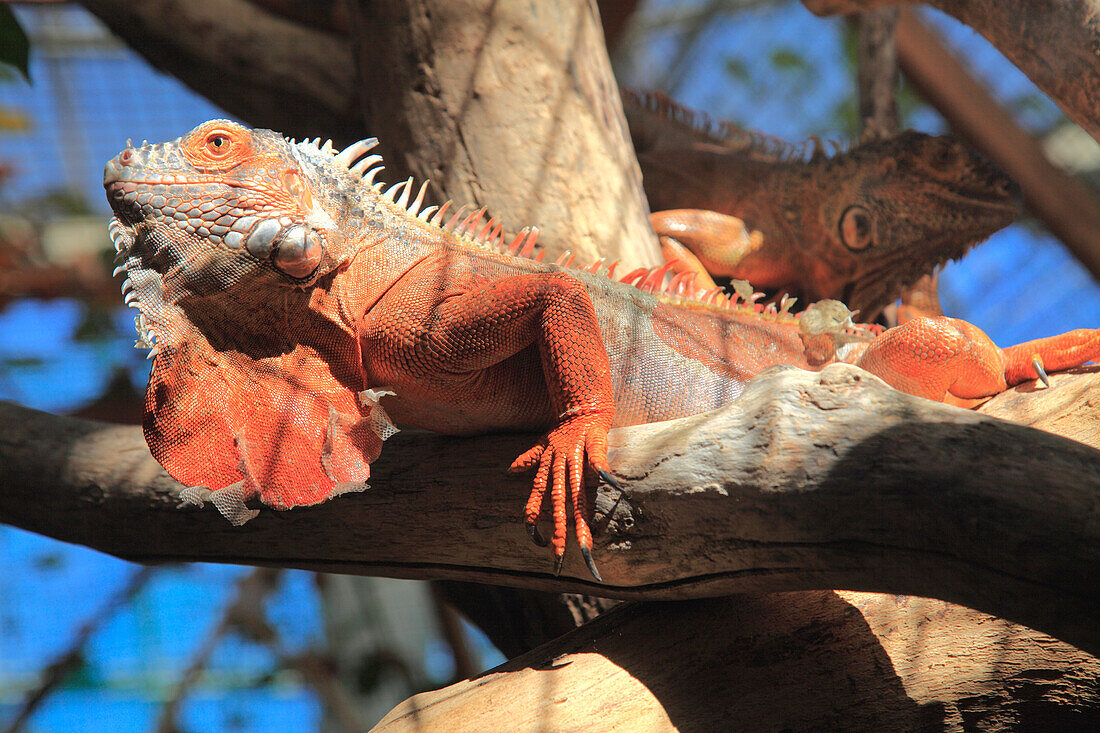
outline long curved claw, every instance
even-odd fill
[[[559,577],[562,569],[564,558],[564,553],[560,555],[555,555],[554,566],[553,573],[555,577]]]
[[[533,543],[540,547],[545,547],[550,543],[542,534],[538,528],[537,523],[529,522],[525,524],[528,533]]]
[[[1045,370],[1041,357],[1035,354],[1032,358],[1031,364],[1035,371],[1039,380],[1043,383],[1044,387],[1049,388],[1050,384],[1049,378]]]
[[[610,473],[602,469],[598,469],[597,473],[602,480],[617,490],[622,491],[621,487]]]
[[[590,549],[582,544],[581,549],[582,555],[587,566],[590,572],[597,581],[602,582],[602,578],[593,560]]]

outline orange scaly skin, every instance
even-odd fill
[[[818,143],[812,151],[710,119],[657,94],[623,93],[624,105],[652,211],[651,223],[661,237],[665,254],[717,276],[748,280],[757,288],[789,293],[808,301],[834,297],[870,319],[918,279],[1013,221],[1019,210],[1019,188],[1000,171],[954,139],[907,131],[887,139],[869,141],[828,157]]]
[[[368,140],[338,152],[310,141],[296,144],[275,133],[214,120],[169,143],[128,148],[107,164],[103,180],[116,217],[109,227],[125,272],[126,301],[139,309],[139,344],[152,349],[155,359],[146,398],[145,434],[153,455],[187,488],[183,497],[194,504],[209,500],[236,525],[257,513],[244,503],[254,497],[278,509],[317,503],[340,493],[365,489],[370,465],[397,423],[455,435],[510,430],[544,430],[540,443],[513,461],[512,471],[535,470],[534,485],[523,514],[531,535],[550,494],[555,568],[561,568],[570,511],[581,551],[596,578],[583,482],[586,466],[611,482],[606,433],[612,427],[671,419],[721,407],[737,397],[750,377],[776,363],[815,369],[840,358],[864,366],[898,387],[934,398],[990,394],[1029,377],[1032,354],[1054,369],[1080,363],[1100,353],[1100,331],[1082,331],[1001,351],[973,326],[952,319],[920,320],[876,338],[834,300],[813,305],[798,318],[693,287],[683,275],[662,286],[664,272],[636,271],[617,283],[604,274],[530,260],[535,235],[522,232],[507,253],[499,245],[500,225],[477,216],[445,218],[404,183],[387,189],[373,182],[381,163]]]

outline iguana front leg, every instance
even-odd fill
[[[689,209],[677,209],[656,212],[650,215],[650,222],[658,236],[665,261],[677,260],[672,269],[678,272],[694,272],[696,286],[701,289],[710,289],[716,286],[711,276],[747,278],[755,284],[769,285],[780,274],[754,271],[750,277],[741,269],[748,257],[763,252],[765,243],[762,232],[749,229],[740,218],[712,211]],[[778,262],[783,259],[778,252],[772,258]]]
[[[525,519],[532,537],[539,539],[535,528],[548,488],[553,508],[555,571],[560,569],[566,546],[567,506],[571,502],[578,543],[593,575],[600,578],[591,559],[592,542],[583,487],[585,465],[608,477],[606,436],[615,414],[610,366],[589,295],[581,282],[565,273],[547,272],[491,277],[472,272],[454,273],[455,265],[434,260],[417,266],[392,288],[367,315],[362,334],[363,358],[368,380],[394,385],[393,412],[396,421],[451,434],[532,427],[535,419],[553,425],[538,444],[518,458],[510,467],[514,473],[537,467],[534,486],[526,506]]]

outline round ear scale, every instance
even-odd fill
[[[861,206],[854,205],[847,208],[842,215],[839,224],[839,234],[842,242],[849,250],[858,251],[868,249],[874,242],[874,228],[873,221],[869,212]]]

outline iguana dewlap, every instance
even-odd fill
[[[534,235],[524,231],[505,252],[497,222],[422,206],[425,187],[375,184],[381,158],[368,154],[375,141],[358,142],[341,152],[317,141],[291,142],[276,133],[213,120],[172,142],[128,148],[105,166],[104,184],[116,217],[109,227],[125,272],[126,301],[139,310],[140,342],[156,355],[146,396],[145,434],[152,453],[196,502],[208,497],[236,524],[252,517],[244,502],[254,496],[279,509],[324,501],[337,493],[365,488],[370,466],[396,423],[457,435],[506,430],[545,430],[543,440],[513,463],[512,470],[537,469],[525,517],[532,534],[548,492],[554,520],[553,548],[559,565],[566,546],[566,514],[571,511],[580,547],[589,562],[591,543],[582,480],[586,465],[608,476],[606,432],[613,427],[670,419],[719,407],[737,398],[749,377],[776,363],[815,369],[842,356],[903,389],[935,399],[989,395],[1034,375],[1033,355],[1054,370],[1083,362],[1100,353],[1100,331],[1090,329],[1001,351],[974,326],[951,319],[922,319],[874,338],[837,303],[820,303],[797,319],[783,312],[754,310],[751,293],[731,298],[717,291],[697,292],[683,275],[662,286],[665,270],[630,272],[627,285],[602,274],[529,259]]]

